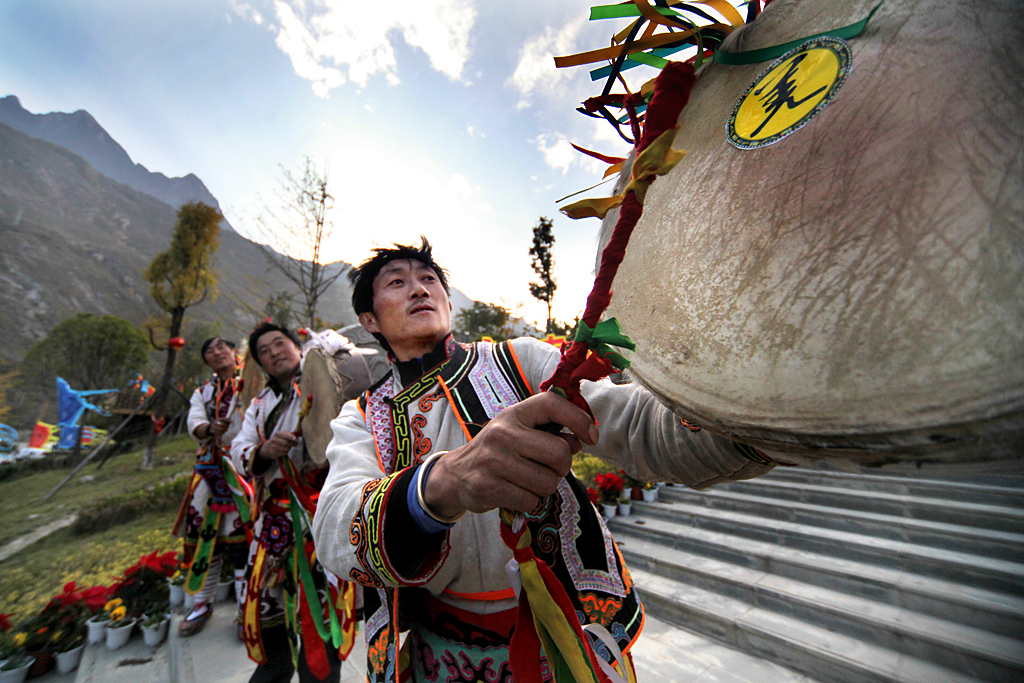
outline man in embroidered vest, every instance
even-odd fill
[[[378,590],[366,590],[367,674],[371,683],[389,683],[405,676],[406,661],[414,681],[510,681],[509,644],[517,613],[516,573],[505,570],[514,556],[499,536],[499,507],[524,512],[536,543],[535,556],[546,563],[565,588],[579,622],[603,626],[614,648],[595,640],[596,653],[610,662],[616,649],[626,653],[638,635],[644,618],[627,568],[581,485],[570,474],[572,455],[582,447],[646,481],[678,481],[698,488],[766,473],[772,465],[753,452],[748,457],[731,442],[703,432],[692,432],[640,386],[588,382],[583,392],[601,426],[600,433],[587,414],[553,392],[534,393],[558,363],[558,349],[526,337],[502,343],[457,344],[452,338],[446,272],[434,263],[426,239],[419,245],[382,249],[352,272],[353,304],[361,323],[389,350],[393,371],[357,401],[348,402],[332,425],[334,436],[327,453],[331,467],[313,524],[319,561],[338,575]],[[398,629],[407,630],[408,657],[397,656]],[[551,678],[545,662],[538,661],[532,681]],[[568,430],[556,435],[540,428],[554,423]]]
[[[254,479],[254,527],[248,562],[248,588],[244,608],[244,638],[250,657],[259,664],[249,682],[254,683],[288,683],[298,665],[299,681],[340,681],[341,660],[346,657],[354,640],[355,614],[354,586],[323,571],[313,552],[310,523],[327,469],[312,462],[301,439],[302,399],[297,388],[302,364],[299,341],[290,330],[267,322],[257,327],[249,336],[249,352],[268,376],[267,387],[252,401],[245,414],[242,431],[233,443],[231,453],[235,466]]]
[[[243,595],[247,548],[244,524],[238,502],[247,513],[247,485],[236,473],[229,459],[231,442],[241,429],[244,406],[239,406],[236,394],[237,357],[235,344],[218,336],[204,341],[200,351],[204,362],[214,371],[214,378],[197,388],[191,398],[187,422],[189,432],[199,443],[195,469],[172,532],[185,538],[183,571],[187,567],[185,589],[195,596],[195,608],[179,625],[180,636],[191,636],[201,631],[211,613],[224,557],[234,569],[235,588],[240,608]]]

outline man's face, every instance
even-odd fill
[[[359,317],[360,321],[369,332],[383,335],[400,361],[422,356],[423,349],[430,349],[451,332],[451,308],[448,297],[435,271],[418,260],[394,260],[383,267],[373,281],[373,312],[362,313]]]
[[[228,343],[221,339],[218,339],[209,345],[203,355],[203,359],[208,366],[216,373],[229,369],[233,370],[236,364],[235,351]]]
[[[301,353],[294,343],[285,335],[275,329],[260,336],[256,345],[257,359],[262,368],[272,377],[279,382],[289,381],[298,371],[301,359]]]

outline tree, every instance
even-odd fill
[[[335,199],[329,192],[327,174],[316,169],[311,158],[307,155],[300,178],[281,167],[282,175],[276,195],[282,206],[276,210],[264,206],[263,214],[258,220],[262,236],[270,242],[271,247],[260,247],[267,260],[298,288],[304,303],[303,316],[305,326],[316,328],[318,300],[343,273],[343,268],[331,275],[321,261],[323,248],[333,232],[333,224],[329,216]]]
[[[274,324],[291,329],[292,327],[292,320],[297,317],[292,307],[294,302],[292,294],[287,292],[282,292],[268,297],[264,311],[265,317],[270,319]],[[316,329],[320,329],[319,325]]]
[[[222,215],[216,209],[199,202],[190,202],[181,206],[177,212],[178,220],[169,249],[155,257],[143,275],[150,286],[150,294],[161,309],[169,315],[166,328],[168,340],[179,337],[186,309],[201,303],[209,296],[214,297],[217,277],[211,267],[212,254],[216,251]],[[153,347],[167,352],[164,373],[153,401],[153,414],[159,417],[171,388],[177,350],[169,341],[166,345],[156,342],[151,328],[150,339]],[[143,469],[152,467],[155,460],[157,430],[152,428],[142,464]]]
[[[538,223],[533,229],[533,242],[529,253],[532,257],[531,266],[541,281],[529,283],[530,292],[533,297],[547,304],[547,319],[545,329],[546,334],[553,333],[552,303],[557,286],[553,274],[554,263],[552,251],[552,247],[555,241],[552,230],[553,224],[551,220],[545,217],[541,217]]]
[[[15,369],[10,371],[0,371],[0,422],[6,421],[11,412],[11,408],[7,402],[7,393],[14,385],[18,378],[18,373]]]
[[[458,313],[454,330],[456,336],[467,342],[480,340],[484,336],[488,336],[497,341],[503,341],[511,336],[511,315],[508,309],[499,305],[475,301],[471,308],[464,309]]]
[[[121,387],[137,372],[144,370],[148,364],[148,342],[141,332],[127,320],[115,316],[80,313],[58,323],[44,339],[34,345],[27,353],[21,364],[21,380],[44,385],[51,389],[57,376],[63,377],[76,390],[95,390]]]

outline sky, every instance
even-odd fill
[[[556,278],[554,317],[571,322],[581,312],[592,283],[599,220],[572,221],[558,213],[557,199],[599,182],[606,166],[573,150],[568,143],[623,157],[630,149],[607,123],[579,115],[574,107],[600,90],[585,68],[555,69],[553,57],[606,46],[624,20],[588,22],[590,0],[493,2],[478,0],[395,0],[386,3],[343,0],[6,0],[0,4],[0,95],[15,94],[30,113],[87,109],[136,162],[172,177],[195,173],[217,198],[227,219],[242,235],[257,237],[257,218],[274,197],[283,169],[298,172],[306,155],[326,174],[335,199],[334,232],[322,259],[360,263],[374,246],[414,242],[423,233],[434,245],[436,259],[450,271],[452,284],[473,299],[503,304],[529,320],[544,321],[547,308],[529,295],[531,231],[542,215],[554,219]],[[640,81],[654,76],[653,70],[642,66]],[[585,196],[607,195],[610,184]]]

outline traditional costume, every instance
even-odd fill
[[[287,388],[282,388],[272,379],[248,407],[241,432],[233,443],[231,454],[236,467],[254,479],[253,535],[248,556],[248,589],[244,609],[244,638],[250,658],[260,664],[252,680],[291,680],[292,669],[297,662],[301,682],[307,680],[307,671],[320,681],[340,669],[340,661],[347,657],[355,638],[355,586],[322,570],[313,547],[310,524],[328,467],[318,467],[309,457],[302,439],[282,460],[267,460],[254,455],[261,444],[278,431],[296,431],[300,424],[300,397],[297,376]],[[296,645],[301,637],[302,655]]]
[[[247,545],[245,524],[251,490],[232,465],[229,454],[232,441],[241,430],[242,409],[236,396],[236,378],[221,379],[217,376],[195,390],[191,398],[187,424],[189,431],[199,442],[194,471],[172,532],[184,538],[184,563],[188,568],[184,590],[197,596],[196,605],[212,603],[225,554],[235,568],[236,596],[244,595],[244,571]],[[195,430],[217,419],[228,419],[231,425],[222,436],[198,440]]]
[[[331,470],[321,494],[314,529],[318,557],[332,572],[377,590],[366,592],[367,676],[372,683],[398,682],[409,665],[415,681],[511,681],[508,645],[517,617],[516,573],[506,571],[514,555],[499,536],[499,511],[466,515],[448,530],[428,535],[419,529],[410,495],[421,462],[432,454],[466,445],[496,413],[528,397],[550,376],[560,357],[555,347],[527,338],[501,343],[457,344],[450,336],[425,358],[393,364],[392,372],[357,401],[348,402],[332,425],[334,438],[327,452]],[[643,479],[677,481],[699,488],[765,474],[772,466],[757,453],[705,432],[692,432],[641,387],[603,382],[587,383],[583,391],[601,427],[601,441],[589,451]],[[526,517],[535,556],[545,562],[565,588],[580,624],[601,624],[621,652],[627,652],[642,628],[643,612],[622,557],[582,486],[570,475],[541,507]],[[407,658],[398,656],[398,631],[409,629]],[[612,647],[596,639],[593,645],[599,656],[610,662]],[[542,660],[537,680],[550,678]]]

